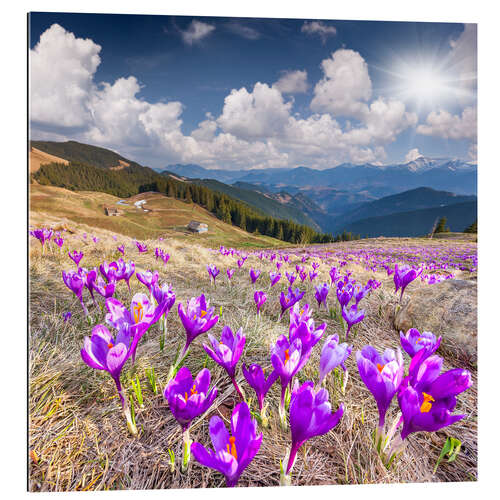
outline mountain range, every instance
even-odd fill
[[[345,164],[325,170],[316,170],[305,167],[230,171],[204,168],[198,165],[170,165],[165,169],[150,169],[107,149],[70,141],[62,143],[32,140],[31,146],[64,161],[71,162],[72,170],[64,171],[64,187],[92,189],[118,193],[122,196],[144,189],[153,190],[167,181],[177,183],[177,194],[190,185],[201,187],[243,203],[257,214],[308,226],[316,232],[339,234],[345,231],[364,236],[414,236],[428,233],[437,218],[445,216],[451,229],[461,231],[477,220],[477,166],[457,159],[420,157],[408,163],[386,166]],[[55,173],[46,170],[35,174],[40,182],[62,184]],[[88,170],[90,165],[96,170]]]

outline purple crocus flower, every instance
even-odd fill
[[[314,271],[310,271],[309,274],[309,278],[311,282],[318,276],[318,272]]]
[[[284,292],[281,292],[280,297],[280,303],[282,311],[281,310],[280,318],[282,317],[285,311],[301,300],[305,293],[305,291],[301,292],[297,287],[294,292],[291,286],[288,288],[288,292],[285,296]]]
[[[62,247],[64,243],[64,239],[60,238],[59,236],[58,238],[54,238],[54,240],[53,240],[59,248],[63,248]]]
[[[235,271],[234,269],[227,269],[226,272],[228,279],[229,280],[231,280],[233,275]]]
[[[154,283],[152,290],[152,293],[154,298],[158,304],[165,303],[166,301],[166,308],[165,312],[168,313],[174,304],[176,299],[176,296],[170,285],[165,283],[161,286],[158,285],[158,283]]]
[[[346,322],[348,326],[346,333],[346,341],[350,331],[353,325],[357,324],[363,320],[365,315],[365,311],[363,310],[357,311],[357,305],[353,304],[349,309],[345,306],[342,307],[342,316]]]
[[[357,283],[354,287],[354,291],[353,295],[355,300],[355,304],[358,305],[360,301],[366,297],[371,290],[371,283],[366,283],[368,284],[363,287]]]
[[[416,270],[406,265],[399,266],[397,264],[395,265],[394,276],[395,291],[396,293],[400,287],[401,289],[400,302],[401,300],[406,287],[422,273],[423,269],[422,267]]]
[[[80,262],[83,257],[83,253],[75,250],[73,252],[69,251],[68,250],[68,255],[73,262],[78,266]]]
[[[258,451],[263,437],[262,433],[257,434],[257,423],[251,416],[249,408],[245,402],[241,402],[234,408],[231,419],[231,435],[227,430],[222,419],[217,415],[212,417],[209,424],[209,431],[214,450],[207,450],[201,443],[195,442],[191,444],[191,451],[195,459],[202,465],[217,470],[225,476],[227,487],[235,487],[242,473],[252,460]]]
[[[109,264],[105,261],[99,266],[99,269],[102,275],[106,280],[108,283],[115,282],[117,279],[117,275],[118,265],[116,262]]]
[[[253,285],[259,277],[261,273],[261,271],[259,270],[254,270],[252,267],[249,272],[250,278]]]
[[[159,278],[159,274],[157,270],[153,272],[148,270],[142,273],[137,272],[136,275],[137,279],[143,284],[147,287],[151,295],[153,286],[157,283]]]
[[[293,343],[296,339],[300,339],[301,343],[301,358],[297,370],[298,373],[307,362],[310,356],[312,349],[319,341],[323,335],[327,327],[326,323],[322,323],[318,328],[315,328],[315,323],[309,312],[309,306],[307,303],[299,312],[300,304],[295,304],[290,312],[289,342]]]
[[[266,302],[267,298],[265,292],[261,291],[256,291],[254,294],[254,300],[256,304],[258,314],[260,314],[260,310],[263,304]]]
[[[276,264],[277,271],[279,271],[283,264],[281,263],[283,262],[278,262],[278,261],[274,264]]]
[[[121,259],[119,259],[120,266],[121,264],[120,279],[124,279],[127,284],[127,285],[130,292],[130,285],[129,281],[135,271],[135,263],[132,261],[128,261],[130,262],[126,263]],[[121,260],[123,263],[122,265],[120,262]]]
[[[327,283],[323,283],[325,284],[315,286],[315,297],[318,303],[318,308],[320,308],[322,303],[323,304],[326,310],[327,306],[326,302],[330,287]]]
[[[137,429],[131,418],[127,395],[123,392],[120,380],[121,371],[125,363],[128,359],[135,351],[139,339],[137,335],[131,340],[130,331],[125,329],[118,330],[115,339],[104,325],[96,325],[92,331],[91,337],[84,337],[84,346],[81,350],[81,357],[86,364],[92,368],[99,370],[104,370],[109,372],[115,383],[122,405],[122,409],[126,418],[129,431],[135,436],[137,433]]]
[[[53,234],[53,231],[45,228],[41,229],[36,229],[30,232],[31,235],[36,238],[40,241],[42,247],[42,251],[44,250],[44,246],[45,242],[50,240]]]
[[[320,264],[315,262],[314,261],[311,265],[314,270],[317,270],[319,268]]]
[[[400,350],[395,351],[391,349],[387,349],[381,356],[372,346],[366,345],[361,351],[357,351],[356,356],[359,373],[362,380],[375,398],[378,407],[379,415],[379,431],[383,432],[386,412],[404,377],[404,362]]]
[[[269,274],[270,280],[270,286],[273,287],[281,278],[281,274],[279,273],[270,272]]]
[[[236,381],[235,376],[236,367],[245,346],[246,338],[241,328],[234,334],[229,326],[226,326],[222,329],[220,341],[219,341],[209,333],[208,336],[211,346],[203,345],[204,349],[213,360],[225,369],[240,397],[244,400],[244,397]]]
[[[338,272],[336,267],[332,267],[329,272],[329,274],[331,279],[331,283],[332,285],[336,283],[341,277],[341,276]]]
[[[163,261],[163,262],[165,266],[168,262],[170,258],[170,255],[168,253],[162,252],[160,256]]]
[[[117,245],[117,249],[123,256],[125,252],[125,248],[123,244],[118,246]]]
[[[339,344],[339,336],[335,334],[330,336],[329,336],[323,346],[321,353],[319,367],[319,380],[318,385],[320,385],[328,373],[335,369],[337,366],[341,366],[347,376],[347,370],[344,363],[345,361],[350,355],[352,351],[352,345],[350,346],[346,343]]]
[[[464,418],[465,414],[457,415],[452,413],[456,406],[456,396],[470,387],[472,383],[470,372],[462,369],[453,369],[440,374],[443,359],[436,355],[425,357],[425,350],[420,350],[411,361],[409,372],[409,376],[403,381],[402,386],[398,394],[398,400],[402,414],[403,426],[400,437],[404,440],[409,434],[422,431],[433,432],[450,425]]]
[[[98,274],[97,269],[95,268],[89,271],[84,268],[78,268],[78,273],[84,281],[85,286],[88,290],[94,304],[97,306],[93,292],[94,288],[94,284],[97,278]]]
[[[95,290],[106,299],[112,297],[115,291],[116,283],[114,282],[107,283],[99,276],[93,285],[93,289]]]
[[[146,244],[142,244],[137,241],[136,240],[136,245],[139,252],[139,253],[143,253],[147,252],[147,246]]]
[[[342,308],[348,304],[352,298],[354,292],[354,288],[352,284],[347,280],[345,281],[339,281],[337,288],[337,298],[341,307]]]
[[[426,350],[426,355],[424,358],[434,354],[437,349],[438,349],[441,342],[441,336],[437,340],[435,335],[431,332],[425,332],[420,333],[416,328],[412,328],[407,331],[406,335],[400,330],[400,341],[402,347],[412,359],[421,349]]]
[[[271,362],[280,380],[282,388],[279,410],[280,417],[283,428],[285,425],[285,395],[287,386],[291,383],[293,377],[299,370],[302,358],[302,344],[300,338],[295,339],[292,343],[285,335],[280,335],[271,350]]]
[[[215,265],[211,264],[209,265],[207,265],[207,270],[211,280],[215,284],[216,277],[217,277],[220,272],[220,271]]]
[[[183,432],[187,430],[194,418],[199,416],[208,410],[217,396],[217,387],[212,387],[209,391],[210,381],[210,371],[206,368],[202,369],[198,374],[194,380],[190,371],[187,367],[183,366],[178,372],[175,377],[168,382],[164,391],[164,396],[168,403],[171,411],[174,417],[182,428]]]
[[[331,405],[328,400],[329,396],[328,392],[324,387],[315,392],[313,382],[308,381],[301,385],[296,380],[292,393],[290,403],[290,425],[292,441],[291,448],[286,468],[285,473],[289,481],[289,476],[295,462],[297,451],[305,442],[313,437],[325,434],[335,427],[340,421],[344,412],[344,407],[342,403],[336,412],[332,413]]]
[[[254,390],[256,394],[262,417],[264,408],[264,400],[267,393],[278,377],[278,373],[274,370],[270,373],[268,377],[266,378],[264,371],[260,365],[256,364],[252,364],[247,368],[245,364],[242,364],[242,371],[247,382]]]
[[[137,342],[152,325],[157,322],[162,315],[167,311],[171,299],[167,297],[155,307],[150,298],[146,294],[138,293],[132,297],[130,309],[127,309],[121,302],[116,299],[111,297],[106,300],[106,306],[109,312],[106,316],[106,323],[118,330],[124,330],[129,331],[132,337],[137,337]],[[135,362],[135,347],[132,356]]]
[[[294,281],[295,281],[297,277],[292,273],[285,272],[285,274],[290,284],[291,285],[292,285]]]
[[[71,270],[66,272],[62,271],[63,280],[65,284],[76,296],[79,300],[81,304],[84,311],[85,316],[88,316],[88,311],[84,303],[82,295],[83,288],[85,283],[83,277],[77,272]]]
[[[185,310],[182,303],[178,303],[178,313],[182,323],[186,331],[186,342],[181,355],[181,359],[186,353],[191,342],[198,336],[209,330],[217,323],[219,316],[213,316],[214,308],[208,308],[209,304],[206,300],[204,294],[203,294],[198,297],[192,298],[188,301]]]
[[[63,320],[65,323],[69,321],[70,320],[72,315],[71,311],[69,311],[63,314]]]
[[[240,259],[237,262],[238,268],[241,268],[243,265],[245,261],[246,260]]]

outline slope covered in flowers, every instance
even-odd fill
[[[418,332],[396,332],[391,324],[395,310],[412,297],[412,291],[444,280],[474,278],[477,266],[476,246],[470,242],[386,239],[278,250],[238,250],[223,247],[207,249],[174,239],[137,241],[115,233],[79,228],[72,234],[66,231],[33,233],[30,244],[30,490],[41,491],[242,486],[275,486],[279,484],[351,484],[426,481],[464,481],[476,479],[477,455],[476,369],[440,356],[440,339]],[[433,377],[425,387],[414,376],[417,364],[457,379],[453,395],[438,388]],[[434,467],[447,436],[461,439],[462,450],[454,462]],[[208,458],[215,435],[226,435],[219,457],[225,465]],[[377,390],[378,376],[395,390],[382,397]],[[390,447],[376,441],[389,436],[392,422],[397,425]],[[454,423],[438,411],[446,406],[450,415],[466,415]],[[102,338],[114,358],[98,355]],[[415,411],[439,424],[417,423]],[[252,451],[245,463],[241,445]],[[317,423],[306,416],[318,413]],[[411,406],[412,397],[424,400]]]

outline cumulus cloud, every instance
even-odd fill
[[[225,99],[222,113],[217,121],[222,130],[244,139],[266,138],[273,137],[281,134],[288,120],[292,102],[285,102],[279,90],[264,83],[257,82],[251,93],[244,87],[238,90],[233,89]]]
[[[181,31],[181,35],[184,42],[189,45],[192,45],[198,42],[207,36],[216,29],[214,26],[197,20],[192,20],[186,31]]]
[[[141,96],[141,84],[135,76],[122,77],[113,82],[96,83],[94,79],[100,60],[100,47],[91,40],[79,39],[55,24],[44,33],[31,55],[32,103],[31,123],[39,138],[58,140],[72,139],[108,147],[142,163],[163,166],[169,163],[198,163],[209,168],[256,168],[306,165],[316,168],[326,168],[345,162],[378,164],[386,159],[384,145],[394,140],[399,132],[416,122],[416,116],[407,112],[400,102],[380,98],[370,103],[371,84],[364,61],[358,53],[342,49],[323,62],[325,76],[319,84],[320,90],[315,95],[317,111],[305,119],[293,111],[293,101],[284,99],[283,94],[303,91],[307,84],[307,74],[304,70],[285,73],[273,86],[259,81],[251,88],[233,89],[225,98],[221,114],[217,117],[209,113],[188,136],[182,132],[183,103],[177,101],[163,102],[149,102]],[[334,114],[353,116],[358,122],[341,126]],[[327,97],[321,106],[320,100]]]
[[[61,128],[83,128],[92,120],[88,105],[88,95],[92,91],[94,74],[101,60],[99,54],[102,48],[89,39],[76,38],[73,33],[68,32],[58,24],[54,24],[42,34],[39,41],[30,53],[30,103],[31,121],[43,124],[56,124]]]
[[[434,111],[429,114],[426,119],[426,123],[418,125],[417,129],[417,133],[424,135],[458,140],[461,139],[470,139],[475,140],[477,136],[477,108],[473,107],[466,107],[460,115],[454,115],[444,110]]]
[[[414,161],[419,158],[423,156],[419,151],[418,148],[413,148],[415,149],[412,149],[407,153],[405,157],[404,162],[407,163]]]
[[[280,92],[292,94],[297,93],[303,93],[307,92],[308,87],[307,76],[307,71],[295,70],[297,71],[288,71],[283,74],[277,82],[273,84],[273,87],[277,88]]]
[[[331,57],[322,61],[321,65],[324,75],[314,88],[314,96],[309,107],[314,111],[329,112],[341,116],[360,118],[369,111],[366,102],[371,98],[372,86],[368,71],[368,65],[358,52],[348,49],[340,49],[331,54]]]
[[[320,21],[305,21],[301,28],[301,32],[311,35],[319,35],[324,45],[328,37],[336,35],[337,31],[335,27],[324,23]]]

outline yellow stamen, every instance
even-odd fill
[[[289,353],[289,349],[286,349],[285,352],[285,359],[284,364],[286,365],[287,362],[290,358]]]
[[[423,413],[429,412],[431,410],[432,406],[432,402],[435,402],[435,399],[430,395],[426,393],[422,393],[424,397],[424,401],[421,406],[420,411]]]
[[[186,391],[185,393],[185,397],[186,403],[188,399],[188,395]]]
[[[142,321],[144,312],[142,303],[137,303],[139,304],[134,305],[133,312],[134,310],[134,319],[136,324]]]
[[[201,311],[200,316],[202,318],[208,313],[205,311]]]
[[[382,372],[385,366],[386,365],[380,365],[382,364],[377,363],[377,368],[381,374],[381,372]]]
[[[417,344],[423,340],[422,337],[420,337],[416,340],[416,344]]]
[[[110,350],[113,346],[113,345],[110,341],[110,343],[108,343],[108,347]]]
[[[235,437],[231,436],[229,439],[230,444],[227,444],[227,452],[230,453],[237,461],[237,452],[235,444]]]
[[[197,394],[196,386],[194,383],[193,386],[191,389],[191,395]]]

